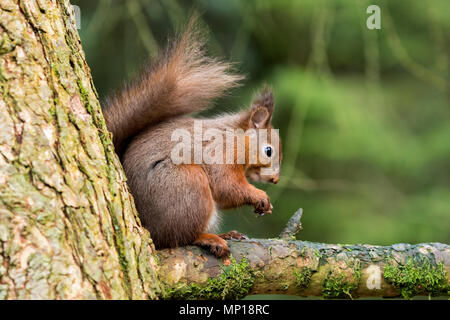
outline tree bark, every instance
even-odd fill
[[[237,298],[256,293],[277,293],[307,295],[322,295],[326,297],[389,296],[401,294],[406,297],[416,294],[448,294],[449,246],[440,244],[396,245],[391,247],[326,245],[284,240],[253,240],[230,243],[233,258],[221,262],[197,248],[190,247],[156,252],[149,234],[141,225],[120,163],[105,124],[98,99],[75,26],[72,9],[68,0],[0,0],[0,299],[84,299]],[[292,223],[282,237],[287,239],[301,225]],[[376,289],[370,289],[369,277]],[[412,263],[406,257],[416,258]]]
[[[76,299],[120,299],[131,298],[136,299],[155,298],[160,291],[156,277],[152,243],[147,231],[141,227],[119,160],[115,153],[101,111],[98,99],[76,29],[71,4],[66,0],[1,0],[0,5],[0,279],[0,298],[15,299],[43,298]]]

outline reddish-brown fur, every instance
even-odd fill
[[[183,128],[192,132],[194,119],[186,116],[191,113],[206,108],[211,100],[237,84],[242,77],[229,73],[229,64],[205,57],[202,50],[203,42],[199,40],[199,34],[192,21],[183,36],[173,45],[161,59],[143,72],[141,76],[118,93],[108,99],[104,112],[108,128],[112,132],[115,146],[121,158],[142,223],[149,230],[157,248],[173,247],[192,244],[208,247],[212,253],[221,258],[230,254],[225,239],[242,239],[242,235],[235,231],[217,236],[209,232],[217,225],[217,209],[234,208],[245,205],[252,205],[258,213],[271,213],[272,208],[268,194],[248,183],[247,178],[277,183],[280,171],[269,177],[260,175],[261,164],[225,164],[221,165],[191,164],[175,165],[170,158],[170,153],[176,142],[170,141],[173,130]],[[253,102],[251,108],[236,114],[226,115],[212,119],[202,119],[204,128],[240,128],[244,130],[251,128],[271,128],[270,121],[273,110],[273,95],[269,89],[265,89]],[[274,146],[277,150],[277,154],[281,160],[280,146]]]

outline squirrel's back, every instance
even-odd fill
[[[107,98],[103,111],[108,129],[113,133],[113,140],[117,153],[121,155],[130,139],[150,126],[171,118],[205,109],[209,104],[211,100],[221,95],[228,89],[237,85],[242,76],[230,72],[230,64],[204,55],[204,39],[193,18],[189,23],[184,34],[170,44],[164,54],[144,68],[143,72],[132,82],[125,85],[123,89]]]

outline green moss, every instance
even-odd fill
[[[48,111],[50,115],[54,118],[56,117],[56,109],[55,105],[57,104],[57,101],[55,101],[55,104],[50,107]]]
[[[302,268],[296,270],[294,268],[293,273],[296,279],[296,287],[299,289],[303,289],[308,287],[310,283],[310,282],[313,272],[310,268],[306,267],[302,267]]]
[[[320,250],[314,250],[314,253],[316,256],[317,257],[320,259],[322,258],[322,254],[318,251]]]
[[[16,45],[12,39],[9,36],[7,32],[3,32],[1,37],[0,40],[0,55],[2,55],[11,52],[15,49]]]
[[[51,64],[51,69],[54,75],[58,78],[60,78],[60,73],[58,69],[58,64],[54,63]]]
[[[247,261],[244,257],[241,262],[237,263],[235,259],[231,258],[232,263],[228,266],[222,266],[222,273],[216,278],[212,278],[208,279],[207,283],[202,285],[196,284],[189,284],[191,285],[181,284],[175,288],[166,288],[163,299],[212,299],[216,300],[235,299],[239,299],[246,296],[254,283],[255,275],[253,270],[249,266]]]
[[[351,274],[347,273],[346,270],[337,269],[330,271],[323,284],[322,291],[322,296],[327,299],[342,298],[348,298],[353,299],[352,292],[358,288],[361,277],[361,270],[359,261],[355,261],[357,262],[350,263],[349,266],[352,269]]]
[[[73,113],[68,113],[68,118],[71,123],[75,125],[76,125],[76,119]]]
[[[351,292],[357,288],[357,283],[348,281],[346,276],[340,274],[336,276],[331,276],[327,277],[323,285],[322,292],[323,297],[327,299],[340,298],[352,298]]]
[[[2,64],[0,64],[0,80],[1,82],[5,82],[8,79],[6,69],[4,65]]]
[[[81,99],[86,109],[89,114],[94,115],[93,107],[92,106],[90,102],[89,95],[88,91],[85,89],[80,79],[77,82],[79,88],[80,96],[81,94]]]
[[[397,265],[391,262],[385,265],[384,270],[384,278],[396,288],[400,290],[401,294],[405,299],[409,299],[415,295],[428,293],[430,295],[449,294],[450,288],[447,278],[446,272],[443,264],[433,265],[427,260],[420,261],[409,259],[405,265]]]
[[[3,98],[7,98],[6,97],[8,94],[8,89],[6,83],[2,83],[4,82],[0,83],[0,91]],[[0,81],[2,81],[1,74],[0,75]]]
[[[125,289],[129,298],[132,298],[131,281],[128,272],[127,247],[126,249],[125,244],[124,235],[119,225],[119,221],[118,216],[120,216],[116,209],[114,205],[108,204],[108,208],[111,215],[114,230],[116,231],[114,235],[115,244],[117,251],[118,255],[119,263],[122,269],[124,278]]]

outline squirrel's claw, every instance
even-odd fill
[[[249,239],[246,235],[234,230],[228,232],[223,234],[219,234],[219,238],[220,237],[225,240],[247,240]]]
[[[272,211],[273,207],[269,200],[267,199],[261,200],[263,201],[258,202],[255,208],[254,212],[260,215],[260,216],[264,216],[266,214],[272,214]]]

